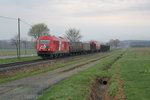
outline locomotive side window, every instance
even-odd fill
[[[50,44],[50,40],[40,40],[40,44]]]

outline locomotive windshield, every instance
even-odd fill
[[[50,44],[50,40],[40,40],[40,44]]]

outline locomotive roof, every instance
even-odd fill
[[[60,37],[50,36],[43,36],[39,37],[39,40],[44,39],[49,39],[59,41],[70,42],[68,40],[61,37],[60,39]]]

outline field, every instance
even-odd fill
[[[149,88],[150,80],[150,49],[131,49],[127,51],[120,60],[113,65],[113,72],[112,72],[114,79],[114,84],[116,81],[116,87],[119,87],[120,84],[118,84],[117,80],[121,81],[124,94],[124,99],[122,98],[121,100],[123,99],[128,100],[150,100],[150,86]],[[114,93],[114,95],[119,94],[121,94],[121,90],[120,92],[118,88],[118,90],[117,92],[113,91]]]
[[[0,49],[0,56],[8,56],[17,55],[16,50],[17,49],[12,49],[8,50],[10,49],[4,50],[5,49]],[[25,54],[25,50],[23,49],[21,49],[21,55],[23,55],[28,54],[26,55],[31,54],[36,54],[36,50],[34,49],[27,49]]]

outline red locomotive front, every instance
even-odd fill
[[[47,36],[43,36],[39,38],[38,41],[37,47],[38,55],[38,56],[45,57],[52,57],[64,55],[68,53],[69,53],[69,41],[61,37]]]

